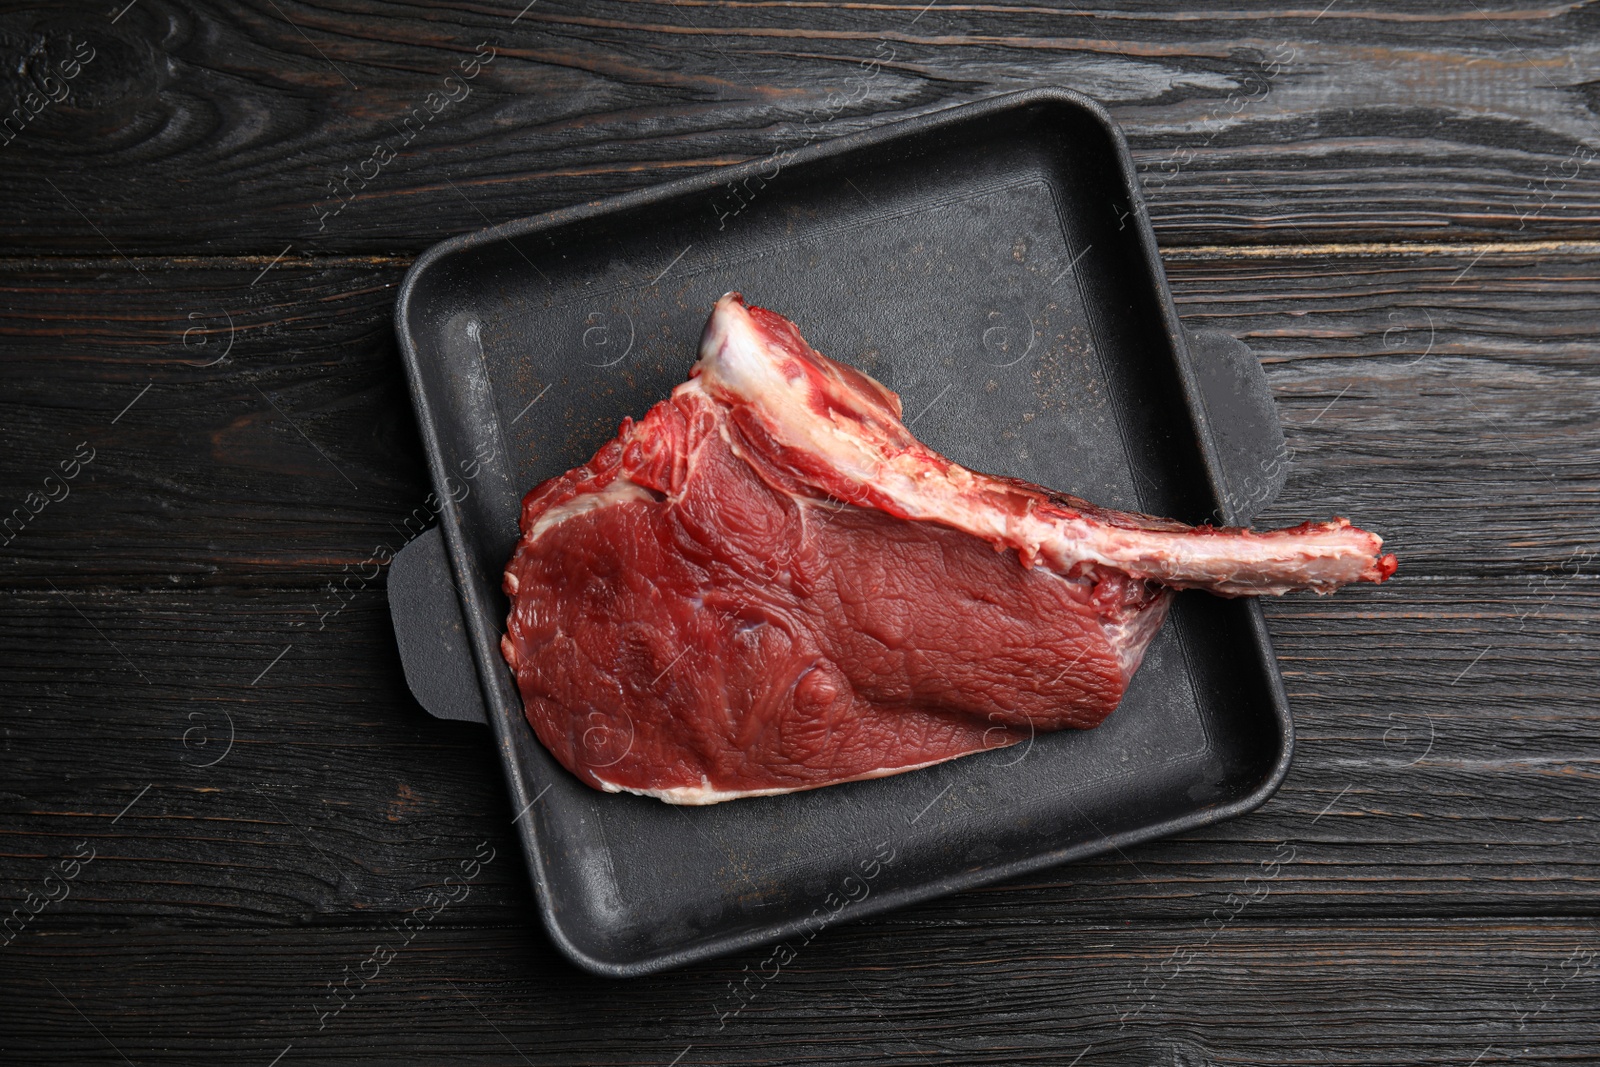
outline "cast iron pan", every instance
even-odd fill
[[[433,715],[488,723],[499,751],[544,922],[555,944],[578,965],[605,976],[640,975],[779,939],[803,943],[827,925],[1210,824],[1263,804],[1288,770],[1292,724],[1261,612],[1254,602],[1183,592],[1115,714],[1096,730],[1042,735],[1028,743],[889,778],[695,809],[588,789],[554,762],[534,739],[497,646],[507,608],[499,578],[516,540],[520,497],[536,484],[587,459],[627,415],[639,416],[684,379],[711,302],[728,289],[791,317],[820,351],[864,369],[900,393],[915,434],[964,465],[1078,494],[1100,504],[1199,522],[1241,523],[1275,496],[1283,477],[1283,439],[1259,363],[1234,339],[1179,327],[1123,139],[1099,105],[1064,89],[1001,96],[696,178],[496,227],[440,243],[414,265],[399,296],[396,321],[442,521],[396,556],[389,573],[390,604],[409,685]]]

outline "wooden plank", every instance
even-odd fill
[[[677,3],[604,0],[574,8],[516,3],[427,11],[373,0],[333,7],[312,1],[214,12],[149,0],[70,20],[46,13],[19,14],[12,27],[31,43],[5,66],[9,100],[28,106],[7,129],[0,179],[18,207],[0,220],[0,239],[13,249],[62,254],[214,251],[260,255],[419,250],[443,237],[494,222],[589,200],[1013,89],[1064,84],[1105,101],[1129,133],[1164,244],[1600,236],[1600,141],[1591,82],[1597,52],[1586,9],[1569,3],[1467,5],[1447,12],[1425,2],[1192,11],[1180,3],[1047,7],[1017,3]]]
[[[61,903],[40,914],[41,924],[76,916],[179,917],[246,924],[314,921],[318,916],[407,912],[437,887],[460,844],[470,858],[481,841],[502,856],[471,906],[491,915],[528,911],[528,884],[511,831],[511,809],[489,735],[483,727],[432,720],[409,698],[380,583],[359,589],[318,627],[332,594],[311,587],[274,594],[234,589],[95,596],[76,591],[49,594],[7,625],[9,704],[2,899],[18,902],[75,852],[97,853]]]
[[[1282,496],[1256,520],[1265,525],[1292,523],[1331,507],[1386,535],[1411,575],[1580,569],[1592,574],[1597,542],[1596,452],[1581,442],[1600,429],[1600,387],[1593,355],[1599,323],[1590,316],[1588,255],[1569,257],[1535,245],[1518,251],[1400,255],[1365,252],[1282,256],[1257,248],[1241,256],[1178,258],[1167,265],[1179,311],[1188,325],[1220,328],[1244,339],[1265,364],[1287,435],[1290,471]]]
[[[389,320],[401,266],[338,262],[310,267],[151,262],[152,284],[108,260],[60,268],[15,265],[0,275],[0,436],[11,457],[0,475],[0,519],[33,500],[0,556],[0,583],[37,589],[219,582],[324,583],[384,545],[399,547],[427,495],[422,456]],[[1403,575],[1561,574],[1596,549],[1595,499],[1600,482],[1600,403],[1592,357],[1600,329],[1600,246],[1559,255],[1534,247],[1469,253],[1284,255],[1264,249],[1176,256],[1167,264],[1180,311],[1192,325],[1221,327],[1246,339],[1265,363],[1288,435],[1290,474],[1282,499],[1260,521],[1288,523],[1337,511],[1382,532],[1402,556]],[[84,444],[96,456],[65,489],[49,482]]]
[[[0,283],[7,309],[0,317],[0,430],[10,454],[1,477],[7,576],[73,582],[76,576],[116,574],[121,582],[206,582],[218,575],[291,566],[330,582],[344,564],[358,565],[381,543],[404,544],[407,522],[428,497],[424,458],[392,334],[393,294],[402,269],[338,263],[308,269],[151,265],[135,271],[105,263],[9,272]],[[81,452],[94,458],[64,487],[62,465]],[[412,532],[432,518],[425,507]]]
[[[39,938],[6,950],[7,1025],[0,1041],[11,1063],[172,1062],[347,1063],[357,1052],[372,1062],[542,1064],[1078,1063],[1127,1067],[1156,1063],[1371,1064],[1566,1063],[1592,1058],[1600,993],[1594,921],[1265,924],[1241,918],[1215,931],[1190,925],[989,925],[979,930],[917,925],[839,927],[779,958],[764,950],[654,978],[611,983],[576,973],[526,928],[425,927],[405,945],[395,932],[378,927],[222,933],[199,929],[88,931]]]
[[[19,903],[84,842],[98,854],[64,901],[40,915],[39,928],[137,918],[264,926],[405,913],[439,886],[440,872],[485,843],[501,856],[453,918],[491,922],[531,912],[499,766],[486,730],[428,719],[406,695],[381,589],[374,584],[317,630],[317,591],[224,587],[93,594],[80,589],[13,594],[0,624],[0,692],[7,693],[0,899]],[[1600,824],[1588,816],[1600,760],[1600,717],[1592,698],[1592,666],[1600,649],[1600,597],[1592,577],[1550,587],[1505,576],[1431,579],[1273,603],[1269,621],[1300,733],[1293,770],[1281,792],[1258,813],[1210,829],[914,909],[925,920],[969,924],[1000,913],[1015,921],[1200,918],[1252,885],[1268,865],[1289,857],[1254,912],[1271,920],[1324,916],[1589,914],[1600,899]]]

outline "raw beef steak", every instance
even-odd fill
[[[899,398],[879,383],[810,349],[791,322],[728,293],[713,308],[690,379],[636,422],[629,418],[589,462],[532,490],[523,501],[520,541],[503,579],[512,607],[502,645],[536,734],[563,765],[596,789],[646,794],[679,804],[705,804],[897,773],[1027,739],[1035,731],[1094,727],[1115,708],[1167,610],[1172,588],[1201,588],[1225,595],[1333,590],[1352,581],[1384,581],[1395,569],[1379,538],[1340,519],[1266,533],[1202,527],[1104,509],[1024,482],[970,471],[925,447],[902,425]]]

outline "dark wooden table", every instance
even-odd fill
[[[0,424],[5,610],[0,613],[0,897],[14,917],[0,947],[0,1059],[7,1063],[787,1063],[1571,1063],[1600,1057],[1600,604],[1595,583],[1600,470],[1600,10],[1593,2],[1315,0],[1306,5],[859,3],[603,0],[391,5],[268,0],[201,8],[155,0],[7,7],[1,19]],[[345,583],[424,501],[424,466],[391,326],[394,288],[415,255],[444,236],[799,145],[809,122],[830,136],[1040,83],[1073,86],[1106,102],[1131,139],[1181,314],[1245,338],[1265,362],[1296,462],[1267,523],[1343,512],[1386,534],[1403,567],[1390,585],[1267,605],[1299,732],[1295,764],[1281,792],[1257,813],[1213,829],[826,932],[725,1026],[717,1007],[758,952],[624,984],[591,978],[563,962],[537,927],[496,759],[481,728],[426,718],[402,682],[381,578]],[[494,852],[471,888],[372,976],[371,950],[469,858]]]

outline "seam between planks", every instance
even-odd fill
[[[1541,254],[1584,256],[1600,255],[1600,242],[1589,241],[1540,240],[1530,241],[1435,243],[1398,242],[1350,242],[1301,245],[1205,245],[1161,247],[1163,257],[1176,260],[1309,258],[1356,258],[1422,256],[1458,257],[1497,255],[1503,256]]]
[[[1600,256],[1600,241],[1539,240],[1494,242],[1342,242],[1296,245],[1274,244],[1240,245],[1161,245],[1161,256],[1173,260],[1356,258],[1423,256],[1458,257],[1545,254],[1579,256]],[[0,257],[0,273],[53,269],[103,270],[124,268],[130,264],[185,269],[254,269],[273,264],[276,270],[358,268],[409,269],[417,255],[322,255],[283,257],[260,255],[213,256],[153,255],[125,257],[76,257],[60,256]]]
[[[1229,928],[1242,932],[1276,931],[1339,934],[1397,934],[1476,929],[1484,931],[1514,932],[1580,928],[1593,931],[1600,918],[1591,912],[1448,912],[1396,915],[1375,912],[1369,915],[1304,915],[1238,920]],[[262,936],[323,934],[341,931],[355,933],[391,928],[393,918],[407,912],[404,908],[391,912],[324,914],[309,922],[232,922],[215,917],[195,921],[146,914],[96,921],[97,916],[63,916],[53,928],[62,936],[120,933],[165,937],[202,936],[218,933],[250,933]],[[1118,918],[1110,914],[1053,920],[937,919],[895,913],[851,920],[836,929],[872,934],[930,932],[951,929],[1009,931],[1041,929],[1063,932],[1145,935],[1192,932],[1204,915],[1196,913]],[[428,928],[458,934],[511,933],[544,937],[544,926],[531,916],[526,922],[486,918],[437,920]],[[961,898],[961,893],[931,902],[946,905]]]

